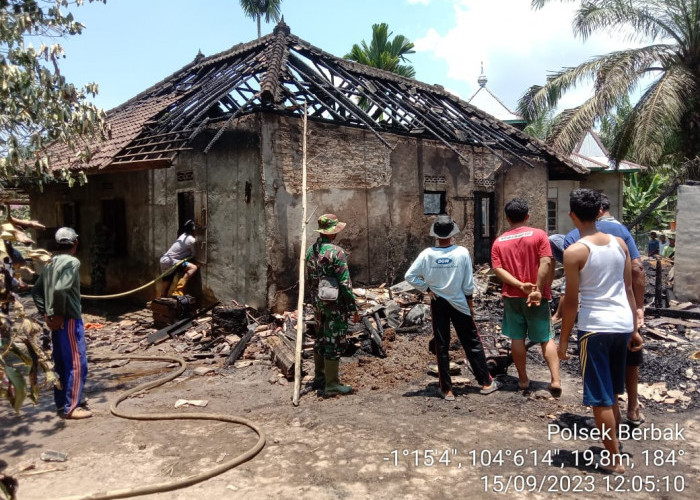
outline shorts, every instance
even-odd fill
[[[178,266],[162,278],[163,280],[168,281],[172,281],[176,273],[180,270],[184,271],[188,266],[188,262],[184,261]],[[176,262],[170,258],[165,256],[162,256],[159,261],[161,272],[164,272],[171,268]]]
[[[579,352],[583,383],[583,404],[589,406],[612,406],[616,401],[616,395],[624,393],[627,347],[632,332],[617,332],[613,333],[601,332],[587,332],[579,330],[578,334]]]
[[[551,314],[549,306],[549,300],[543,299],[539,306],[527,307],[527,298],[508,297],[504,297],[504,312],[502,324],[502,333],[513,340],[522,340],[528,337],[532,342],[542,343],[551,340],[554,336],[551,320]]]
[[[626,366],[638,367],[642,364],[643,358],[643,349],[636,351],[630,351],[628,348],[627,353],[626,362]]]

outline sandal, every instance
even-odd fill
[[[480,394],[485,395],[491,394],[492,393],[496,391],[502,387],[502,383],[497,380],[493,380],[490,386],[483,388],[480,390]]]
[[[645,422],[645,420],[644,416],[640,413],[638,419],[629,419],[631,418],[627,417],[624,422],[632,428],[636,428],[638,427]]]
[[[448,394],[442,391],[442,389],[440,389],[439,392],[439,394],[444,400],[449,401],[455,401],[455,397],[454,394]]]

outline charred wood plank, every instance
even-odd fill
[[[382,345],[382,339],[378,331],[373,326],[371,322],[368,317],[363,317],[361,321],[364,326],[369,333],[369,337],[371,342],[372,352],[375,355],[381,358],[386,358],[387,356],[385,351]]]
[[[395,332],[399,334],[408,333],[419,333],[423,330],[421,325],[415,325],[413,326],[403,327],[399,327],[395,329]]]
[[[686,339],[671,334],[655,328],[647,327],[643,330],[645,334],[656,338],[662,340],[666,341],[681,342],[686,342]]]
[[[361,109],[354,103],[334,88],[332,89],[339,95],[335,95],[327,89],[324,82],[318,82],[319,78],[314,74],[312,69],[308,68],[302,61],[290,54],[289,60],[294,69],[304,76],[319,90],[335,101],[347,111],[360,121],[386,146],[391,150],[394,149],[379,133],[371,124],[372,119]]]
[[[663,308],[662,297],[662,271],[661,260],[657,259],[656,263],[655,272],[655,293],[654,306],[657,308]]]
[[[661,316],[673,318],[687,319],[691,319],[700,320],[700,311],[688,310],[680,310],[664,308],[648,307],[645,310],[645,314]]]
[[[232,333],[243,336],[248,329],[248,323],[246,313],[246,308],[241,306],[234,306],[232,307],[216,307],[212,313],[211,330],[212,337],[224,336]]]
[[[249,327],[247,332],[236,345],[227,358],[224,364],[224,367],[228,366],[234,363],[238,360],[243,353],[248,343],[252,338],[255,333],[254,327]]]
[[[294,350],[291,349],[288,344],[279,337],[272,337],[268,342],[268,344],[271,348],[273,361],[287,379],[291,379],[294,375],[295,357]]]
[[[197,313],[188,318],[179,321],[172,325],[167,326],[155,332],[148,335],[147,340],[150,345],[151,345],[170,336],[173,338],[187,329],[194,319],[203,315],[219,304],[219,301],[210,306],[197,312]]]

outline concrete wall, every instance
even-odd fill
[[[622,222],[622,212],[623,200],[622,193],[623,173],[597,172],[592,172],[588,178],[580,182],[580,187],[584,188],[595,189],[605,193],[610,200],[611,204],[610,214]]]
[[[89,182],[84,186],[70,189],[48,185],[44,194],[32,196],[31,215],[51,228],[46,236],[59,225],[56,204],[72,201],[78,203],[80,218],[78,230],[81,237],[78,256],[81,260],[81,281],[84,286],[90,286],[90,245],[94,232],[94,224],[102,219],[102,199],[124,198],[127,235],[126,256],[110,259],[107,268],[107,292],[122,292],[139,286],[160,274],[158,260],[178,236],[178,192],[195,192],[200,213],[195,214],[198,221],[206,221],[206,227],[199,227],[196,235],[199,247],[200,269],[189,290],[205,301],[219,300],[226,305],[232,299],[265,309],[268,274],[266,255],[264,196],[261,167],[258,117],[249,117],[239,122],[236,131],[225,132],[206,156],[201,152],[215,131],[205,132],[192,152],[182,152],[173,168],[89,176]],[[157,295],[155,286],[139,294],[149,300]],[[50,245],[50,237],[43,242]]]
[[[547,201],[548,189],[548,172],[544,165],[538,165],[533,168],[521,162],[517,162],[505,169],[502,178],[497,198],[498,216],[498,234],[508,229],[509,227],[504,215],[504,205],[510,200],[517,197],[525,199],[528,203],[530,211],[529,226],[546,230]]]
[[[446,195],[446,211],[452,215],[462,231],[457,241],[473,250],[473,162],[477,155],[469,148],[463,149],[464,160],[440,143],[384,134],[394,150],[387,148],[372,132],[329,124],[309,123],[307,154],[308,216],[310,220],[306,233],[306,248],[316,240],[316,220],[322,213],[335,213],[348,227],[338,236],[337,243],[347,251],[353,280],[357,284],[377,284],[400,278],[420,250],[434,242],[427,233],[434,216],[423,215],[423,191],[426,176],[441,177]],[[295,300],[289,293],[284,298],[281,291],[294,286],[298,278],[298,257],[300,249],[301,191],[301,125],[299,121],[268,114],[264,119],[262,150],[267,198],[269,263],[271,275],[276,277],[269,282],[268,301],[288,308]]]
[[[678,205],[676,233],[676,247],[674,263],[674,292],[680,301],[687,301],[700,302],[700,260],[698,256],[700,252],[700,226],[697,222],[697,215],[700,211],[700,186],[693,186],[683,185],[678,188]]]
[[[229,306],[231,299],[259,308],[266,307],[267,266],[266,261],[264,194],[261,173],[259,126],[257,117],[252,116],[240,121],[235,131],[226,131],[205,156],[201,151],[211,139],[214,131],[206,132],[194,146],[194,151],[181,154],[174,167],[151,172],[154,195],[152,202],[154,206],[152,260],[156,263],[159,257],[177,237],[178,225],[177,193],[185,191],[195,192],[201,212],[195,214],[198,223],[206,221],[206,226],[198,229],[197,236],[201,254],[200,279],[204,298],[209,301],[216,299]]]
[[[565,234],[574,229],[573,223],[568,215],[569,211],[569,196],[571,191],[580,187],[582,188],[595,189],[604,192],[609,198],[611,202],[611,208],[610,213],[617,219],[621,221],[622,219],[623,198],[622,194],[623,180],[623,174],[619,173],[611,173],[595,172],[590,174],[588,178],[578,181],[564,180],[550,181],[549,186],[549,198],[556,198],[558,202],[557,205],[557,233]]]
[[[102,204],[104,200],[123,199],[125,208],[126,240],[126,256],[110,257],[106,269],[107,292],[111,293],[122,292],[140,286],[154,277],[152,264],[149,260],[152,242],[151,233],[153,216],[150,205],[143,202],[150,197],[149,183],[150,172],[143,171],[124,174],[109,174],[91,175],[87,184],[70,188],[65,185],[47,185],[42,193],[35,192],[31,194],[30,210],[33,218],[38,220],[47,226],[47,231],[33,231],[38,246],[53,250],[54,246],[53,234],[63,223],[59,206],[66,203],[75,203],[77,208],[78,222],[76,229],[79,235],[79,247],[76,255],[81,261],[80,275],[82,285],[88,287],[91,283],[91,261],[90,248],[95,232],[95,224],[102,221]]]
[[[197,233],[202,266],[198,278],[204,298],[229,303],[231,298],[258,308],[273,307],[277,311],[295,308],[298,285],[299,255],[316,240],[316,221],[322,213],[335,213],[348,225],[336,240],[348,253],[352,279],[356,285],[374,285],[401,279],[406,269],[422,249],[434,243],[427,233],[435,216],[424,215],[423,194],[434,182],[446,194],[446,210],[462,230],[455,241],[474,252],[474,192],[494,192],[497,233],[506,229],[503,212],[504,201],[518,195],[527,199],[531,206],[531,225],[546,228],[547,172],[544,162],[533,168],[514,160],[514,165],[502,168],[502,161],[490,151],[463,145],[458,154],[438,141],[382,134],[392,147],[388,148],[370,131],[310,121],[307,151],[307,185],[308,207],[305,244],[301,249],[302,121],[272,114],[256,114],[237,119],[205,156],[202,151],[216,131],[205,131],[189,151],[181,153],[172,168],[91,176],[87,186],[70,191],[51,187],[44,196],[33,198],[32,214],[41,220],[55,218],[55,203],[62,199],[78,201],[83,219],[80,225],[91,229],[100,217],[99,200],[106,195],[125,199],[128,234],[127,257],[108,266],[108,290],[121,291],[141,284],[159,273],[158,258],[176,239],[178,228],[178,192],[194,192],[199,212],[194,215],[206,224]],[[83,282],[89,284],[89,266],[83,269]],[[112,190],[106,194],[99,191],[104,184]],[[151,299],[155,294],[154,288],[144,295]]]
[[[497,227],[504,231],[503,202],[514,196],[524,196],[531,204],[531,223],[536,227],[546,228],[547,171],[544,163],[533,168],[516,161],[499,176],[495,184],[485,182],[501,164],[501,160],[488,151],[467,147],[460,148],[460,156],[439,142],[382,134],[394,149],[386,148],[371,131],[310,122],[307,149],[308,220],[305,247],[309,247],[316,238],[316,220],[322,213],[334,213],[348,225],[335,241],[348,252],[351,275],[356,285],[378,284],[400,278],[420,251],[435,242],[427,235],[434,216],[423,214],[423,194],[427,178],[437,178],[446,194],[446,212],[452,216],[462,231],[455,240],[473,253],[474,237],[474,191],[496,192]],[[263,119],[261,150],[263,162],[267,220],[266,233],[270,279],[268,283],[268,303],[279,309],[290,309],[296,305],[295,291],[298,275],[302,210],[301,203],[301,172],[302,150],[301,122],[267,114]],[[482,180],[476,187],[475,178]]]
[[[558,180],[549,182],[548,198],[557,199],[557,226],[556,233],[562,234],[566,234],[575,228],[569,216],[569,196],[571,191],[579,187],[579,181],[563,180]]]

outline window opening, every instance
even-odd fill
[[[547,201],[547,229],[549,234],[556,233],[557,231],[557,199],[551,199]]]
[[[446,191],[425,191],[424,193],[424,215],[438,215],[446,213]]]

